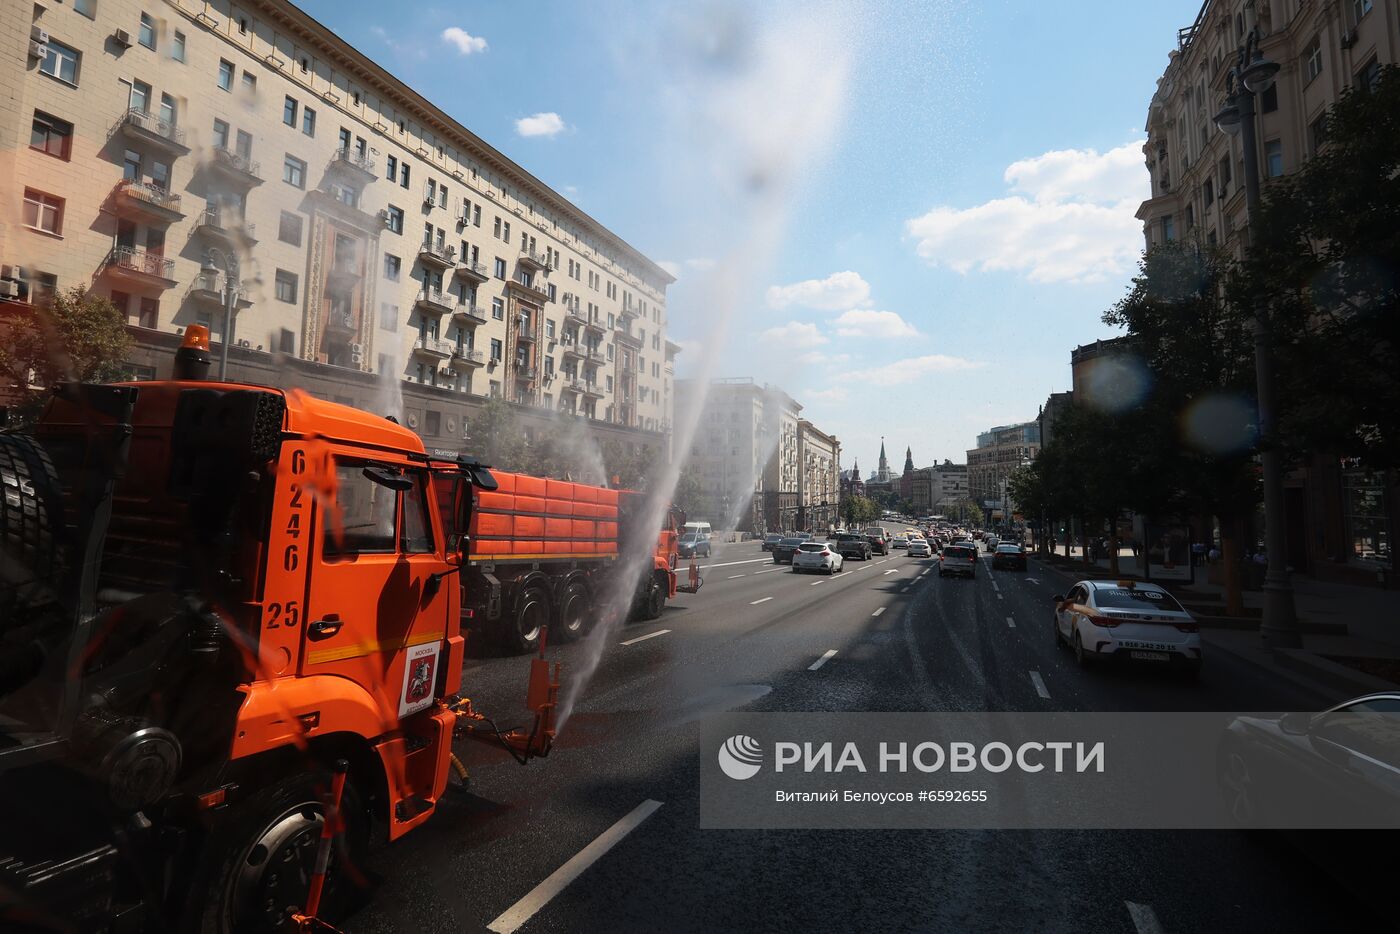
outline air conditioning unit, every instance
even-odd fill
[[[31,59],[43,59],[47,58],[48,52],[48,45],[37,42],[31,40],[28,46],[28,54]]]
[[[46,30],[36,25],[31,27],[31,40],[46,45],[49,41],[49,35]]]
[[[0,280],[0,299],[7,300],[17,300],[20,296],[20,285],[17,281],[11,280]]]
[[[364,361],[364,355],[361,353],[353,350],[350,355],[351,363],[355,366],[361,366]]]
[[[1351,29],[1343,32],[1340,42],[1342,49],[1350,49],[1357,43],[1357,33],[1355,29]]]
[[[411,412],[406,415],[406,420],[409,427],[415,429],[418,427],[419,421],[419,416],[415,413]]]
[[[251,348],[251,342],[247,339],[239,339],[237,343],[239,347]]]
[[[357,342],[352,342],[350,345],[350,350],[352,354],[362,354],[364,350],[363,345]]]
[[[457,430],[456,419],[450,416],[445,420],[446,432],[447,434],[451,435],[455,434]]]
[[[112,39],[115,44],[123,48],[131,48],[132,42],[129,32],[123,29],[116,29],[112,35]]]
[[[387,228],[389,221],[389,213],[387,209],[381,209],[376,215],[380,223]]]

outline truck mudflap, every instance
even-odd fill
[[[475,710],[470,699],[453,695],[443,701],[445,708],[457,715],[456,737],[503,746],[522,766],[532,758],[549,756],[556,733],[555,724],[562,665],[554,662],[553,669],[544,655],[548,633],[548,626],[541,630],[537,657],[532,658],[525,705],[533,713],[533,724],[528,731],[518,728],[503,733],[491,718]]]

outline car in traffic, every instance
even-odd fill
[[[680,536],[677,545],[677,553],[679,558],[706,557],[711,556],[711,544],[708,537],[701,533],[690,532]]]
[[[909,540],[907,536],[903,535],[895,535],[891,542],[891,546],[896,549],[907,549],[909,546]]]
[[[817,571],[833,574],[843,570],[844,558],[833,546],[832,542],[820,542],[810,541],[799,544],[791,559],[793,572]]]
[[[885,555],[889,554],[889,539],[882,529],[873,529],[868,528],[863,532],[874,554]]]
[[[926,558],[931,556],[932,551],[928,542],[920,537],[916,539],[911,539],[908,546],[908,557],[922,557]]]
[[[993,569],[1006,568],[1023,571],[1027,570],[1027,556],[1023,547],[1013,543],[1000,543],[993,549],[991,562]]]
[[[1074,585],[1067,594],[1054,596],[1054,643],[1072,648],[1081,667],[1086,667],[1098,661],[1133,662],[1175,667],[1192,680],[1199,676],[1203,660],[1202,645],[1197,621],[1160,585],[1129,580],[1109,581],[1083,580]]]
[[[761,544],[761,551],[772,551],[773,546],[784,537],[780,534],[767,534],[764,538]]]
[[[793,557],[799,546],[806,542],[806,538],[795,536],[781,538],[772,548],[773,563],[777,564],[786,563],[792,563]]]
[[[939,577],[964,576],[975,579],[976,574],[977,560],[975,548],[969,543],[949,545],[943,549],[940,558]]]
[[[864,535],[852,533],[838,533],[835,539],[836,548],[843,558],[853,558],[859,560],[870,560],[873,554],[871,543]]]

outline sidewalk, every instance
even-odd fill
[[[1263,591],[1244,590],[1245,618],[1224,617],[1225,587],[1205,581],[1205,568],[1198,568],[1195,583],[1162,582],[1201,622],[1203,640],[1212,648],[1227,652],[1321,692],[1341,699],[1375,691],[1396,690],[1400,682],[1400,591],[1324,582],[1293,575],[1294,605],[1303,631],[1303,649],[1285,649],[1268,646],[1258,633],[1264,600]],[[1091,569],[1082,563],[1080,548],[1073,549],[1074,563],[1067,563],[1064,546],[1056,547],[1053,569],[1070,579],[1110,577],[1107,558],[1099,559]],[[1120,577],[1141,579],[1138,563],[1129,549],[1120,551]]]

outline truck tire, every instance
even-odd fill
[[[552,618],[552,606],[548,592],[539,584],[530,584],[523,589],[516,601],[515,612],[507,622],[502,634],[506,646],[517,653],[528,653],[537,649],[542,629],[550,623]]]
[[[583,637],[590,630],[593,621],[589,612],[591,608],[589,589],[580,581],[575,580],[566,586],[559,598],[557,617],[554,631],[558,641],[573,641]]]
[[[53,600],[62,584],[67,564],[62,541],[64,519],[62,493],[54,467],[46,452],[34,439],[24,435],[0,433],[0,620],[13,619],[14,611]]]
[[[189,889],[190,899],[181,928],[219,934],[262,934],[285,930],[286,911],[304,908],[323,821],[322,789],[329,788],[330,775],[325,771],[288,776],[232,807],[200,848],[203,858]],[[346,831],[333,847],[318,917],[333,922],[357,904],[361,896],[347,870],[347,862],[360,875],[368,842],[368,816],[353,785],[347,780],[341,802]]]
[[[637,617],[642,620],[654,620],[660,617],[664,609],[667,593],[658,576],[653,574],[650,579],[648,586],[637,608]]]

